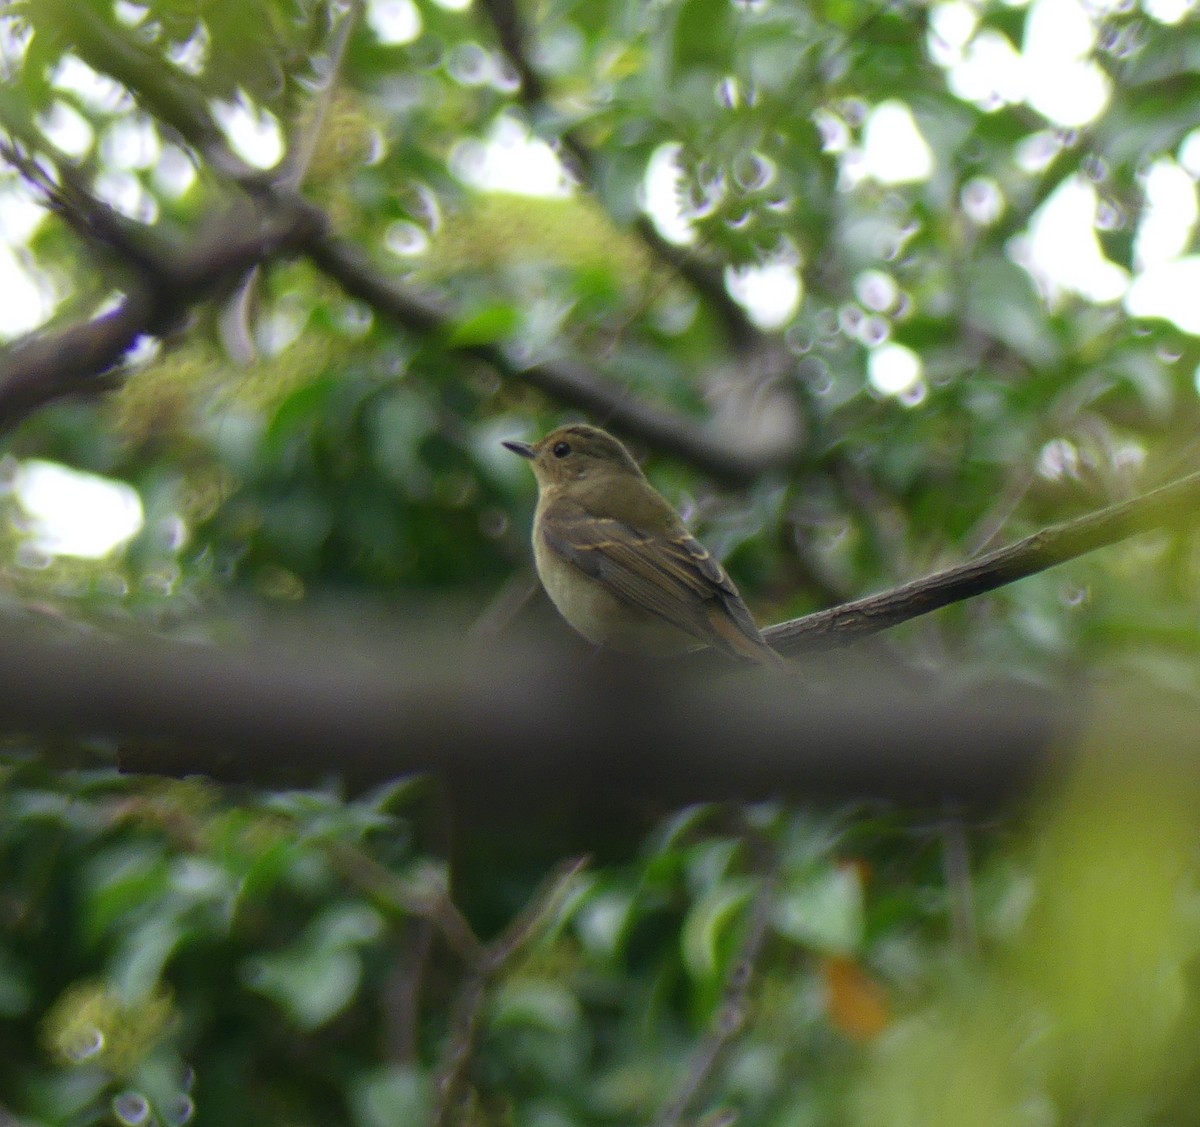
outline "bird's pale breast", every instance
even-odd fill
[[[640,609],[609,592],[602,583],[591,578],[561,557],[539,536],[534,536],[535,563],[544,588],[561,615],[578,632],[594,644],[622,651],[658,655],[678,653],[700,646],[698,640],[655,615]]]

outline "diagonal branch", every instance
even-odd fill
[[[12,140],[0,140],[0,157],[21,176],[34,191],[41,195],[47,207],[91,245],[99,248],[126,268],[133,268],[152,284],[160,264],[145,227],[126,218],[109,205],[88,192],[77,169],[42,138],[35,139],[32,131],[5,116],[0,116],[0,125]],[[52,157],[58,176],[58,182],[32,154],[41,148]]]
[[[672,244],[662,237],[649,217],[641,213],[633,226],[637,235],[656,257],[689,283],[719,318],[732,346],[737,350],[747,349],[761,342],[764,336],[751,322],[742,308],[728,293],[720,270],[683,247]],[[520,96],[527,110],[536,117],[545,107],[547,96],[546,86],[530,58],[526,46],[527,36],[517,0],[481,0],[481,7],[486,13],[504,53],[520,79]],[[594,185],[597,165],[595,155],[575,132],[565,129],[559,137],[583,178]]]
[[[715,433],[689,418],[645,402],[604,379],[591,367],[569,360],[547,360],[529,366],[519,362],[500,343],[448,349],[491,363],[502,376],[532,385],[563,404],[586,411],[628,437],[687,462],[729,484],[742,484],[799,461],[803,453],[789,444],[748,446],[731,436]],[[117,33],[85,6],[47,0],[73,37],[77,54],[94,68],[118,80],[135,92],[148,111],[195,147],[211,165],[260,201],[298,207],[297,201],[272,183],[270,176],[250,167],[229,150],[199,91],[182,74],[162,65],[150,52]],[[301,248],[321,270],[382,315],[424,335],[447,335],[455,320],[452,312],[439,308],[433,300],[386,277],[357,248],[322,231],[314,234]],[[88,389],[88,380],[99,373],[93,368],[86,372],[44,373],[45,381],[59,386],[55,394],[27,396],[25,413],[58,396]],[[21,413],[3,411],[5,362],[0,358],[0,426],[19,420]],[[226,283],[232,285],[248,268],[271,257],[267,256],[231,265]],[[141,326],[121,348],[110,347],[104,354],[114,363],[141,333],[154,330]],[[313,227],[326,228],[326,216],[312,205],[306,205]],[[70,367],[70,355],[58,353],[60,360]],[[192,292],[189,301],[211,295]],[[86,336],[84,325],[74,331]]]
[[[152,332],[159,322],[158,303],[147,288],[132,288],[116,307],[88,320],[51,333],[30,335],[0,357],[0,432],[6,431],[47,404],[65,398],[111,390],[115,385],[109,374],[142,336]]]
[[[481,951],[460,988],[454,1009],[451,1034],[443,1052],[435,1083],[438,1102],[433,1122],[436,1127],[451,1127],[464,1121],[462,1106],[469,1094],[469,1071],[482,1021],[488,986],[497,980],[528,948],[535,938],[551,924],[574,880],[588,861],[585,857],[562,863],[531,901],[498,938]]]
[[[469,922],[444,889],[420,886],[399,876],[357,847],[340,842],[330,845],[330,854],[337,868],[350,881],[388,909],[404,916],[416,916],[432,924],[452,951],[468,965],[474,965],[484,958],[487,950],[476,935]]]
[[[322,84],[309,104],[309,115],[288,148],[288,152],[273,180],[274,186],[287,191],[298,191],[306,177],[320,139],[330,107],[337,91],[341,72],[350,40],[363,14],[363,0],[352,0],[351,4],[338,16],[326,47]]]
[[[501,342],[454,346],[450,350],[485,361],[506,378],[520,381],[537,388],[560,403],[583,410],[615,430],[662,453],[672,455],[728,483],[747,483],[767,472],[798,462],[803,452],[790,447],[752,448],[714,434],[690,419],[656,406],[597,378],[589,367],[567,360],[547,360],[525,366]],[[346,291],[389,319],[423,335],[447,337],[455,325],[455,318],[432,299],[381,275],[358,248],[329,234],[312,240],[307,249],[312,262]]]
[[[763,634],[774,647],[787,654],[826,649],[861,639],[946,606],[998,588],[1084,554],[1149,530],[1187,523],[1200,518],[1200,473],[1195,473],[1130,500],[1048,528],[981,557],[887,591],[765,629]]]
[[[216,295],[254,265],[299,252],[316,233],[322,220],[319,211],[298,204],[266,208],[237,207],[214,223],[193,242],[157,259],[150,275],[128,285],[117,306],[91,319],[56,331],[33,333],[0,355],[0,430],[8,429],[50,401],[112,386],[113,370],[141,337],[163,334],[195,305]]]

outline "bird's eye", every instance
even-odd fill
[[[552,446],[552,453],[557,458],[564,458],[571,453],[571,446],[566,442],[561,441]]]

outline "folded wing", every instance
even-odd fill
[[[708,645],[761,662],[779,660],[765,642],[732,581],[713,557],[681,524],[668,536],[651,536],[619,519],[596,517],[570,502],[561,502],[541,523],[541,532],[548,548],[585,574],[604,583],[607,589],[633,606],[658,617]]]

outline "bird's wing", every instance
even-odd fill
[[[668,535],[650,535],[621,520],[594,516],[575,504],[561,503],[545,514],[540,531],[549,549],[631,605],[655,615],[707,645],[759,660],[771,653],[732,581],[710,553],[680,525]]]

